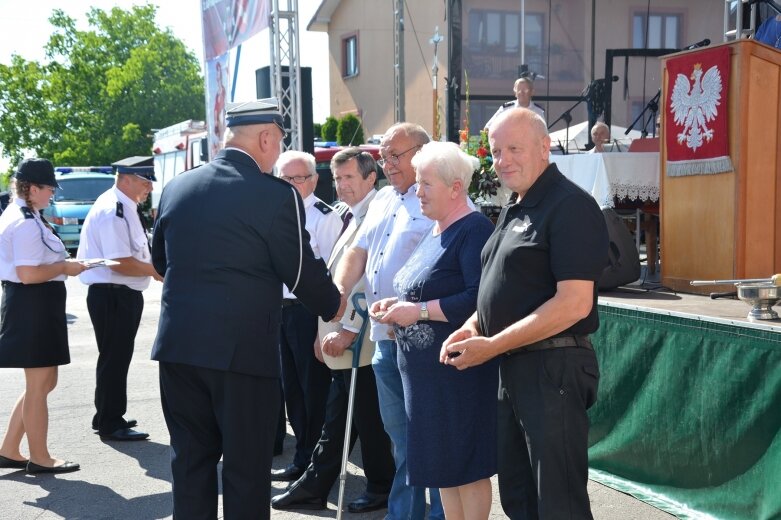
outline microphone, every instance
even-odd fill
[[[613,83],[614,82],[615,82],[619,81],[619,76],[615,75],[613,75],[611,79]]]
[[[711,41],[710,39],[706,38],[696,43],[695,43],[683,48],[682,50],[691,50],[703,47],[710,45]]]

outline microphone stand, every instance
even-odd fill
[[[578,105],[587,99],[587,97],[584,97],[584,93],[588,90],[588,87],[581,92],[581,98],[573,105],[566,110],[554,121],[548,126],[548,130],[561,120],[564,120],[566,124],[565,139],[566,148],[563,148],[564,155],[568,155],[569,141],[568,135],[569,133],[569,128],[572,120],[571,111],[575,109]]]
[[[655,121],[656,115],[659,109],[658,103],[660,98],[661,89],[659,89],[656,94],[646,105],[641,112],[625,131],[624,134],[627,135],[644,116],[646,112],[650,110],[649,120],[646,121],[641,131],[642,138],[646,138],[648,134],[647,129],[648,123],[653,120],[654,122],[652,137],[656,137],[656,128]]]

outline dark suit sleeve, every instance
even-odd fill
[[[165,252],[165,245],[162,221],[163,207],[162,196],[159,206],[158,217],[154,227],[152,241],[152,248],[151,253],[153,266],[156,272],[164,277],[167,265],[167,260]]]
[[[324,259],[316,259],[309,243],[310,236],[305,227],[305,216],[303,202],[295,189],[291,187],[290,197],[281,205],[279,213],[274,219],[270,229],[271,249],[270,255],[274,269],[285,284],[310,311],[328,321],[336,314],[340,301],[340,294],[331,280]]]

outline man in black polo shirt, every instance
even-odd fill
[[[608,236],[603,215],[592,197],[562,175],[549,161],[550,141],[544,121],[533,112],[520,108],[506,111],[490,126],[489,139],[496,170],[504,184],[518,195],[518,202],[505,208],[481,255],[483,267],[476,313],[442,345],[441,361],[462,370],[500,355],[499,432],[499,482],[501,502],[506,515],[514,519],[592,519],[587,491],[587,451],[588,419],[586,411],[596,400],[599,373],[597,360],[587,336],[598,329],[596,282],[607,262]]]

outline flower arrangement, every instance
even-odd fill
[[[469,84],[467,74],[464,70],[465,82],[465,113],[464,126],[459,132],[459,144],[462,150],[474,158],[475,168],[469,188],[469,195],[478,204],[482,202],[489,204],[492,197],[496,197],[501,186],[499,179],[493,167],[493,159],[489,151],[487,131],[481,130],[478,136],[470,136],[469,131]]]

